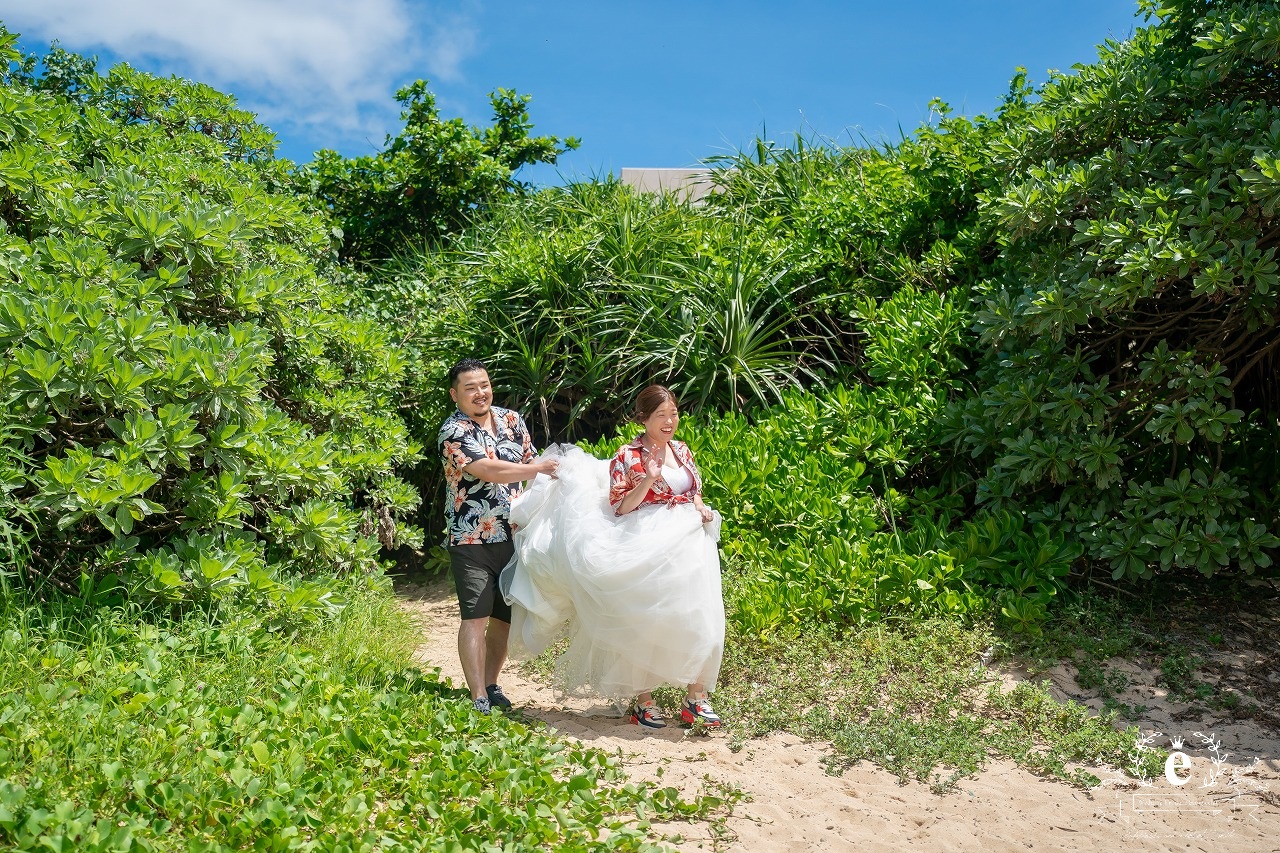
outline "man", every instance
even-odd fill
[[[522,483],[541,473],[554,475],[558,461],[537,458],[526,425],[518,413],[492,405],[493,392],[485,365],[477,359],[463,359],[449,371],[450,395],[458,409],[441,425],[438,440],[446,481],[445,517],[447,529],[447,548],[462,615],[458,639],[459,656],[476,711],[487,715],[491,707],[510,708],[511,704],[496,681],[507,654],[511,612],[497,587],[498,575],[514,554],[509,518],[511,500],[522,492]]]

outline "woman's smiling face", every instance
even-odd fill
[[[645,432],[651,442],[655,444],[663,444],[670,440],[674,435],[679,422],[679,413],[674,403],[667,401],[656,408],[644,422]]]

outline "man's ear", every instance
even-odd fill
[[[456,403],[457,401],[457,391],[455,387],[450,387],[449,392],[452,401]]]

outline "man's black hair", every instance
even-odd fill
[[[448,374],[448,381],[451,388],[456,387],[458,378],[461,374],[479,370],[487,371],[486,365],[478,359],[472,358],[464,358],[456,363],[451,369]]]

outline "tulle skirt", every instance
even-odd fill
[[[513,606],[510,653],[515,658],[534,656],[562,637],[570,639],[567,650],[557,660],[555,676],[558,687],[568,693],[623,699],[664,684],[681,687],[696,682],[714,690],[722,658],[725,624],[718,550],[720,516],[705,525],[693,505],[647,506],[617,518],[608,503],[609,461],[596,459],[573,445],[558,445],[547,452],[561,459],[556,479],[540,475],[511,506],[516,556],[499,579],[503,594]]]

